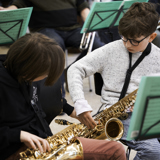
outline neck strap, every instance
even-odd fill
[[[126,73],[125,81],[123,86],[119,100],[123,98],[123,96],[124,98],[127,91],[129,84],[131,76],[131,75],[133,71],[140,63],[144,58],[146,56],[150,53],[151,49],[151,43],[148,43],[148,45],[141,55],[134,64],[135,65],[131,66],[132,60],[132,54],[134,54],[129,52],[129,61],[130,59],[129,67]]]

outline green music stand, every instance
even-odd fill
[[[119,21],[122,17],[123,15],[132,4],[136,2],[148,2],[148,0],[130,0],[128,1],[121,1],[103,2],[94,2],[91,8],[89,15],[88,15],[82,28],[81,33],[84,33],[91,32],[106,28],[111,28],[119,25]]]
[[[133,111],[129,128],[127,138],[127,140],[143,140],[153,138],[159,138],[160,136],[160,75],[158,76],[146,76],[142,77],[139,87],[137,95],[136,100],[134,107],[134,111]]]
[[[4,10],[0,11],[0,45],[1,46],[12,44],[14,42],[20,37],[26,34],[27,29],[31,14],[33,8],[31,7],[26,8],[13,10]]]

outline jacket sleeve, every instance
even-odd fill
[[[63,100],[63,111],[68,115],[69,115],[73,112],[74,108],[75,107],[73,107],[67,103],[67,101],[64,97]]]
[[[14,5],[18,8],[20,8],[31,7],[32,6],[31,2],[30,2],[27,0],[16,0],[11,4]]]
[[[20,129],[12,129],[6,126],[2,126],[4,127],[0,127],[0,145],[1,143],[0,148],[0,150],[7,147],[13,143],[19,143],[20,141]]]

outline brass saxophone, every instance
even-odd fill
[[[82,160],[83,158],[83,148],[81,142],[75,137],[80,137],[96,139],[101,139],[118,140],[122,137],[123,133],[123,125],[121,121],[117,118],[127,119],[127,114],[126,112],[128,108],[134,105],[136,97],[137,91],[139,89],[137,89],[113,105],[109,108],[104,110],[96,116],[94,120],[97,121],[97,125],[94,129],[90,130],[87,127],[80,123],[81,124],[72,124],[63,130],[52,136],[47,138],[48,143],[49,142],[51,150],[48,152],[41,154],[39,150],[33,150],[28,148],[28,149],[23,152],[20,153],[20,160],[33,160],[37,159],[42,160],[42,159],[53,160],[66,160],[70,159],[75,160]],[[57,119],[58,123],[62,123],[62,121]]]

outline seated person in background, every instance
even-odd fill
[[[7,7],[12,4],[14,0],[0,0],[0,6],[5,7]]]
[[[0,61],[0,130],[1,135],[0,138],[0,160],[18,160],[18,152],[22,151],[27,147],[34,149],[38,148],[42,152],[50,151],[50,147],[48,142],[45,138],[52,135],[49,125],[45,119],[45,115],[41,107],[39,99],[39,92],[40,90],[39,85],[33,87],[32,84],[45,78],[45,85],[50,86],[54,84],[60,76],[64,68],[64,52],[55,41],[42,34],[38,33],[31,33],[24,36],[20,38],[12,44],[9,50],[5,59],[1,58]],[[80,138],[81,143],[82,142],[84,154],[84,158],[90,156],[93,160],[95,155],[97,160],[106,159],[106,158],[111,159],[125,160],[125,152],[123,146],[118,142],[84,139],[86,138]],[[73,107],[68,105],[66,110],[69,115],[80,120],[76,115],[75,111]],[[93,147],[95,143],[102,153],[96,152],[95,147]]]
[[[72,47],[79,48],[82,36],[82,34],[80,34],[81,29],[81,25],[77,23],[77,17],[79,14],[84,22],[89,12],[89,7],[88,3],[84,0],[71,0],[73,1],[65,0],[41,0],[37,1],[33,0],[15,0],[12,5],[8,8],[6,9],[14,9],[28,7],[33,7],[33,11],[30,20],[29,24],[29,28],[31,32],[39,32],[44,34],[51,38],[55,39],[58,44],[60,45],[64,52],[67,47]],[[100,47],[104,45],[104,43],[100,41],[99,37],[97,35],[96,37],[93,46],[93,50]],[[87,49],[80,54],[76,60],[76,61],[86,55],[87,51]],[[65,95],[65,92],[63,86],[62,87],[63,91],[63,95]],[[62,82],[64,82],[64,78],[62,75]]]
[[[153,73],[160,73],[160,50],[158,47],[151,43],[156,36],[155,31],[158,23],[159,17],[158,13],[156,12],[154,4],[150,3],[142,3],[136,2],[130,7],[121,19],[119,23],[119,34],[121,35],[121,39],[110,43],[94,51],[72,65],[68,70],[68,79],[69,91],[71,96],[74,103],[76,112],[79,118],[81,117],[82,123],[86,124],[89,128],[94,128],[96,124],[94,120],[91,115],[92,108],[85,99],[83,90],[82,81],[84,78],[92,75],[97,72],[100,73],[103,79],[103,85],[101,93],[101,100],[104,105],[108,108],[117,102],[121,98],[137,89],[142,76],[149,75]],[[134,160],[149,160],[153,159],[160,160],[160,144],[157,138],[153,139],[146,140],[140,141],[126,141],[126,138],[132,112],[129,112],[127,120],[122,120],[124,127],[124,133],[121,139],[125,141],[128,146],[137,151],[137,153]],[[137,66],[133,65],[138,63],[137,60],[141,63]],[[127,92],[123,92],[126,88]],[[136,69],[132,68],[136,66]],[[128,82],[129,88],[127,85]],[[129,77],[131,74],[131,78]]]

